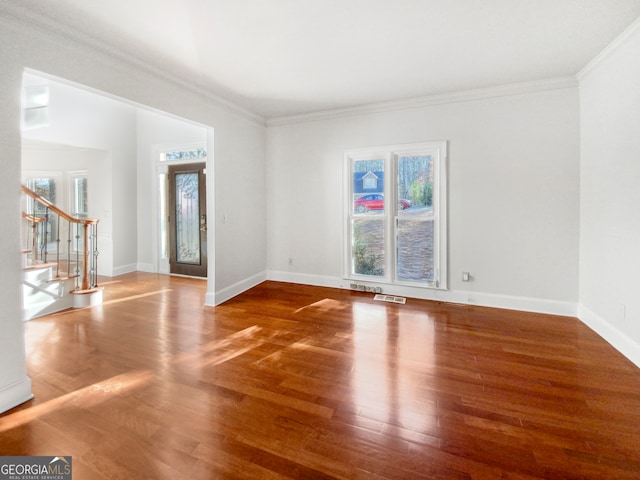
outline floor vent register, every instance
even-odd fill
[[[374,296],[374,300],[387,302],[400,304],[404,304],[406,303],[406,299],[405,297],[401,297],[390,295],[381,294],[377,294]]]

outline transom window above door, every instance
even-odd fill
[[[202,148],[193,148],[195,149],[169,151],[160,153],[160,162],[168,162],[184,160],[202,160],[206,159],[207,155],[206,149]]]

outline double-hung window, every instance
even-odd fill
[[[350,279],[442,289],[447,287],[446,267],[447,263],[446,157],[446,141],[416,144],[388,146],[369,149],[348,150],[345,154],[346,225],[345,276]]]

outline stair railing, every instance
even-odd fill
[[[55,278],[63,277],[62,264],[66,263],[66,277],[76,277],[75,291],[89,291],[98,287],[97,272],[97,257],[99,253],[97,246],[97,227],[99,220],[95,219],[76,218],[60,209],[46,199],[23,185],[21,191],[29,197],[27,212],[23,212],[22,217],[28,222],[29,227],[25,236],[26,248],[30,253],[32,264],[45,264],[50,262],[50,244],[55,241]],[[61,237],[63,221],[67,221],[66,236],[66,252],[62,252]]]

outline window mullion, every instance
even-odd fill
[[[385,158],[385,182],[384,186],[385,206],[385,245],[384,245],[386,264],[385,271],[385,280],[388,282],[394,282],[396,277],[395,271],[396,255],[397,255],[395,238],[396,232],[394,225],[396,213],[394,209],[395,182],[396,174],[394,162],[394,156],[390,151]]]

